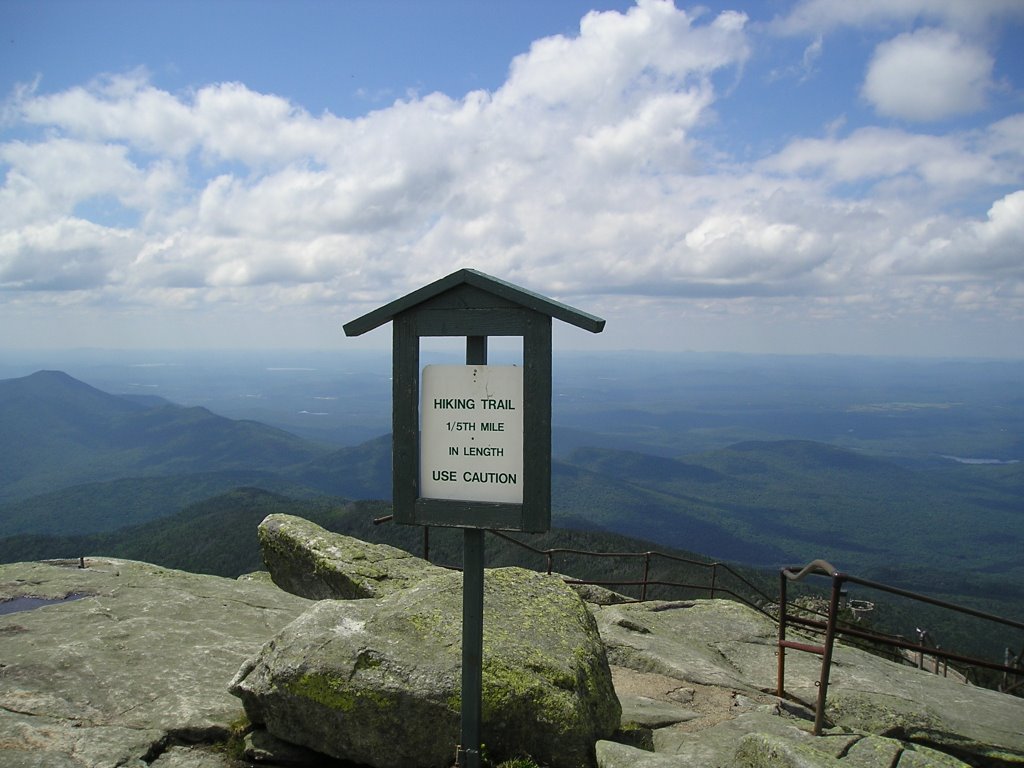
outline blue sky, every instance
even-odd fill
[[[0,13],[0,347],[312,347],[391,344],[389,333],[344,340],[340,324],[460,267],[474,267],[605,317],[609,325],[599,338],[563,329],[558,343],[573,347],[956,356],[1024,356],[1024,4],[1016,0],[802,0],[724,3],[618,2],[61,2],[4,0]]]

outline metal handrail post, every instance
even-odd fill
[[[712,569],[711,578],[710,595],[711,599],[715,599],[715,592],[717,577],[717,569],[718,563],[716,562],[712,564],[711,571]]]
[[[835,571],[832,575],[833,585],[828,614],[821,669],[817,704],[813,732],[815,736],[821,735],[824,721],[825,709],[833,651],[834,647],[839,607],[841,587],[845,579],[845,575]]]
[[[647,589],[649,574],[650,558],[651,554],[649,551],[644,554],[644,573],[642,582],[641,597],[641,603],[647,600]]]
[[[777,671],[777,688],[776,693],[779,698],[784,698],[785,660],[785,647],[787,619],[787,579],[784,571],[780,571],[780,577],[778,619],[779,623],[777,657],[778,664]]]

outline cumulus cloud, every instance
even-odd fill
[[[710,76],[718,69],[740,66],[748,54],[743,15],[727,12],[702,23],[667,2],[644,0],[627,13],[588,13],[577,36],[545,38],[511,63],[507,82],[493,93],[475,91],[458,100],[439,93],[404,100],[355,120],[312,115],[279,97],[257,93],[238,83],[215,84],[177,95],[156,89],[142,71],[107,77],[56,94],[19,93],[14,106],[22,124],[43,128],[43,137],[34,142],[9,142],[0,149],[8,170],[2,192],[8,228],[75,213],[77,204],[107,194],[141,214],[140,237],[146,244],[124,268],[132,285],[215,287],[328,281],[335,293],[381,277],[366,264],[408,256],[413,264],[393,268],[379,290],[462,264],[471,251],[513,271],[545,261],[566,242],[550,233],[552,217],[571,209],[580,220],[623,215],[615,191],[602,188],[613,174],[636,183],[647,176],[692,169],[692,133],[715,98]]]
[[[944,197],[961,195],[965,189],[1019,183],[1024,169],[1024,143],[1008,137],[1017,131],[1016,119],[998,123],[982,134],[971,132],[940,136],[912,133],[897,129],[870,127],[859,129],[844,137],[796,139],[776,154],[761,161],[759,167],[766,172],[818,178],[831,185],[884,182],[899,179],[912,183],[923,194]]]
[[[0,233],[0,290],[51,291],[74,291],[99,288],[121,280],[120,267],[138,244],[138,237],[132,233],[103,227],[78,219],[61,218],[45,224],[26,226],[16,230]]]
[[[800,0],[786,13],[774,18],[772,26],[775,30],[788,34],[801,34],[827,32],[843,26],[863,27],[884,25],[894,23],[937,23],[947,27],[978,31],[1007,18],[1024,19],[1024,6],[1017,0],[985,0],[978,2],[966,2],[962,0],[860,0],[853,2],[846,0]]]
[[[921,29],[904,34],[878,45],[869,64],[862,90],[863,96],[883,115],[917,121],[935,121],[983,109],[992,88],[993,58],[981,47],[965,43],[956,33],[935,29]]]
[[[1014,286],[1024,280],[1009,256],[1024,244],[1019,222],[1024,183],[1024,116],[1010,116],[981,131],[936,136],[889,128],[836,129],[826,138],[793,138],[782,150],[747,165],[728,159],[716,145],[715,113],[722,78],[735,79],[752,53],[746,18],[738,13],[696,16],[660,0],[642,0],[626,13],[588,13],[576,35],[544,38],[511,62],[505,83],[492,91],[411,96],[355,119],[312,114],[282,97],[259,93],[240,83],[215,83],[177,94],[158,89],[142,71],[110,76],[53,94],[22,88],[4,108],[20,135],[0,144],[0,291],[100,294],[105,301],[180,308],[246,301],[263,312],[278,304],[377,304],[463,266],[475,266],[556,296],[630,296],[636,307],[667,297],[733,300],[735,311],[749,311],[754,300],[809,298],[823,315],[916,295],[912,283],[933,268],[949,282],[948,301],[984,293],[977,284],[988,271]],[[950,33],[929,30],[895,38],[877,49],[864,92],[878,107],[914,119],[933,119],[975,107],[990,83],[992,60]],[[936,56],[945,60],[945,92],[925,98],[925,64]],[[967,189],[991,195],[975,215],[944,212]],[[90,213],[101,200],[115,200],[123,220],[111,221]],[[807,68],[815,66],[823,49],[819,38],[804,52]],[[913,83],[918,100],[899,90]]]

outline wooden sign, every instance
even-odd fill
[[[393,326],[393,506],[396,523],[540,532],[550,529],[551,403],[551,320],[556,318],[595,333],[603,330],[604,320],[480,272],[464,268],[344,325],[346,335],[357,336],[390,321]],[[516,415],[522,418],[522,470],[512,472],[494,454],[475,471],[454,463],[441,466],[436,447],[427,448],[431,469],[424,484],[421,444],[433,435],[421,436],[421,422],[427,425],[434,416],[433,398],[425,402],[422,396],[419,339],[425,336],[465,336],[467,341],[466,367],[486,366],[488,336],[519,336],[523,338],[522,395]],[[473,429],[477,438],[440,445],[441,453],[490,445],[479,440],[485,431],[511,428],[510,412],[494,407],[489,410],[494,419],[486,419],[486,408],[478,402],[471,418],[463,409],[450,409],[452,418],[443,419],[449,437]],[[492,493],[497,485],[516,486],[516,495]],[[433,470],[457,473],[443,475],[434,483]],[[481,476],[465,475],[466,471],[485,473]],[[487,472],[498,474],[497,482]],[[476,484],[471,492],[464,487]]]
[[[605,321],[476,271],[460,270],[344,325],[346,335],[357,336],[391,320],[393,325],[393,507],[396,523],[464,527],[461,741],[456,752],[458,768],[481,768],[484,545],[486,528],[541,532],[550,528],[551,320],[553,316],[596,333],[602,331]],[[420,386],[419,338],[423,336],[466,336],[466,366],[428,366],[422,370],[422,397]],[[487,336],[523,336],[523,367],[487,366]]]
[[[431,365],[423,368],[422,379],[419,495],[423,498],[522,504],[523,496],[523,385],[522,368],[518,366],[462,365]]]

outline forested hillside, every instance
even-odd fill
[[[553,466],[553,520],[566,547],[593,536],[597,546],[621,547],[623,536],[640,549],[674,549],[769,570],[822,557],[843,570],[1016,618],[1024,617],[1024,525],[1021,520],[1024,464],[907,460],[812,440],[782,439],[748,440],[679,455],[668,455],[659,432],[644,437],[645,417],[619,419],[612,414],[572,433],[579,446],[564,450]],[[105,554],[152,560],[171,566],[227,574],[260,568],[254,529],[270,510],[293,513],[370,540],[386,539],[415,552],[421,545],[418,529],[372,525],[370,518],[387,514],[391,483],[390,440],[386,435],[356,446],[330,448],[255,422],[227,419],[198,407],[184,408],[159,399],[109,395],[60,373],[42,372],[0,383],[0,559],[13,560]],[[437,532],[430,544],[435,556],[457,564],[462,549],[450,532]],[[894,415],[889,429],[906,430],[920,408]],[[699,422],[700,429],[722,426],[710,415]],[[616,442],[616,430],[633,433]]]
[[[41,371],[27,377],[0,381],[0,480],[0,501],[12,501],[83,483],[144,476],[151,477],[222,471],[270,469],[276,472],[325,454],[328,450],[283,431],[255,422],[226,419],[199,407],[186,408],[166,403],[154,406],[140,400],[109,395],[57,371]]]
[[[426,542],[421,527],[398,525],[383,519],[390,517],[390,504],[380,501],[350,501],[340,498],[295,499],[255,488],[240,488],[188,506],[169,517],[111,532],[74,536],[25,535],[0,539],[0,563],[26,559],[62,559],[104,555],[139,560],[190,571],[233,577],[264,568],[257,538],[258,524],[269,514],[288,514],[300,516],[333,531],[377,543],[387,543],[443,565],[461,567],[463,551],[462,531],[454,529],[433,528]],[[644,553],[653,547],[652,543],[600,531],[556,528],[545,534],[517,534],[512,537],[529,546],[521,548],[498,536],[487,536],[487,566],[517,565],[543,571],[549,566],[545,557],[530,550],[565,549],[604,553]],[[595,557],[568,552],[555,555],[551,564],[554,571],[583,579],[614,582],[617,590],[639,597],[641,588],[628,584],[643,580],[643,558],[634,557]],[[666,558],[657,560],[649,579],[703,585],[711,584],[709,569],[670,561]],[[774,587],[774,574],[765,570],[738,568],[741,573],[769,593]],[[705,563],[710,561],[699,554],[662,548],[666,554]],[[652,588],[651,594],[679,597],[689,594],[707,595],[705,590],[687,592]],[[723,573],[718,588],[742,588]]]

